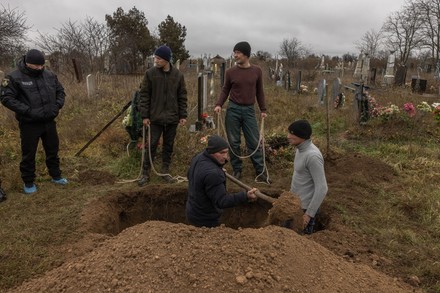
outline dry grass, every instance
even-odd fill
[[[79,157],[73,155],[112,119],[131,98],[142,77],[138,76],[111,77],[103,75],[99,82],[99,95],[88,99],[84,84],[64,82],[67,94],[66,104],[58,120],[61,148],[62,167],[65,175],[73,180],[64,192],[51,185],[44,164],[44,153],[40,147],[37,155],[38,197],[27,197],[21,194],[22,184],[18,169],[20,158],[18,127],[9,111],[0,106],[0,175],[9,196],[8,201],[0,204],[0,291],[20,283],[24,280],[63,263],[64,256],[58,247],[77,239],[76,231],[79,225],[79,216],[85,204],[91,199],[107,194],[109,187],[104,186],[90,190],[74,180],[80,171],[87,169],[106,170],[121,179],[135,178],[139,173],[140,153],[132,153],[131,158],[126,155],[127,134],[121,124],[122,116]],[[360,127],[356,122],[356,116],[352,106],[353,95],[346,91],[347,102],[344,108],[330,111],[331,147],[339,152],[360,152],[379,158],[395,168],[401,179],[394,190],[378,190],[380,200],[374,203],[376,214],[351,215],[345,212],[348,221],[372,237],[379,238],[383,244],[383,252],[390,258],[398,260],[403,251],[412,251],[411,265],[407,265],[407,274],[422,276],[429,281],[426,290],[439,291],[440,265],[432,260],[440,258],[440,201],[439,124],[429,117],[417,117],[417,122],[403,119],[384,122],[379,120],[371,121],[366,127]],[[322,149],[326,144],[326,117],[325,107],[318,105],[316,95],[295,95],[279,87],[275,87],[266,81],[266,93],[269,112],[265,125],[265,135],[284,135],[288,125],[295,119],[306,118],[312,122],[315,133],[315,141]],[[186,127],[179,127],[172,169],[173,174],[185,175],[191,157],[205,146],[199,141],[204,136],[218,130],[190,133]],[[379,88],[371,93],[384,104],[389,102],[401,106],[407,102],[418,103],[422,98],[406,89],[383,90]],[[196,120],[197,79],[195,72],[185,72],[189,96],[190,124]],[[284,157],[289,150],[273,159],[272,176],[290,174],[291,162]],[[431,96],[427,101],[434,102],[436,98]],[[123,185],[115,188],[125,189],[130,187]]]

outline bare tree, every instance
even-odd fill
[[[373,29],[371,29],[365,33],[359,41],[355,42],[355,45],[358,50],[369,54],[369,56],[374,57],[378,57],[377,55],[380,49],[382,38],[383,40],[383,34],[381,30],[377,31]]]
[[[434,64],[438,62],[440,55],[440,0],[418,0],[418,4],[420,8],[421,13],[424,15],[421,32],[423,41],[423,46],[429,49],[431,53],[431,57]]]
[[[40,37],[36,42],[45,52],[51,54],[51,65],[56,71],[61,69],[58,67],[62,64],[71,64],[71,59],[76,59],[84,70],[89,72],[104,71],[104,59],[108,51],[109,45],[108,29],[105,24],[99,23],[89,16],[83,23],[78,24],[69,20],[63,24],[60,29],[56,29],[57,35],[44,35],[40,33]],[[70,65],[63,69],[74,72]]]
[[[26,26],[26,20],[24,12],[20,12],[15,8],[11,9],[2,5],[0,9],[0,59],[4,62],[8,62],[5,59],[13,58],[15,53],[24,51],[24,41],[26,40],[25,35],[27,31],[30,27]]]
[[[280,46],[280,50],[279,54],[284,57],[286,57],[289,65],[293,67],[294,67],[295,63],[299,58],[304,57],[307,52],[307,50],[297,38],[293,37],[290,39],[284,39],[281,44]]]
[[[421,26],[423,22],[423,17],[419,5],[413,1],[409,1],[403,6],[402,10],[395,12],[388,16],[382,29],[387,34],[386,43],[389,48],[393,50],[397,50],[399,54],[400,65],[406,65],[407,62],[413,50],[419,48],[422,44]]]

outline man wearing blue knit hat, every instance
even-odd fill
[[[172,52],[168,46],[162,45],[155,50],[154,55],[154,66],[146,71],[140,90],[140,99],[139,108],[144,126],[149,126],[150,130],[150,137],[149,146],[151,153],[152,160],[154,160],[158,143],[161,136],[163,137],[162,154],[162,178],[168,183],[173,183],[176,181],[169,173],[174,142],[178,125],[185,125],[187,116],[187,92],[183,74],[171,64]],[[149,174],[152,163],[147,152],[143,166],[143,174],[138,183],[141,187],[149,182]]]

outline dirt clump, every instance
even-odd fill
[[[268,211],[268,223],[274,225],[281,226],[286,224],[287,221],[292,226],[288,227],[299,233],[303,228],[302,223],[302,219],[303,213],[301,209],[301,205],[299,197],[295,195],[290,192],[283,192],[277,199],[273,204],[272,208]]]

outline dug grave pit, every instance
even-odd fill
[[[117,235],[126,228],[149,221],[164,221],[174,223],[181,223],[188,224],[185,214],[185,206],[187,198],[187,190],[186,186],[178,185],[149,185],[148,188],[137,189],[130,191],[120,191],[101,197],[90,202],[84,210],[81,217],[84,229],[88,232],[109,235]],[[273,191],[267,194],[275,198],[279,197],[280,201],[272,204],[259,198],[256,202],[225,209],[219,222],[227,227],[235,229],[242,228],[257,228],[266,226],[270,224],[277,225],[282,225],[280,219],[286,219],[286,209],[285,204],[294,202],[291,199],[287,200],[288,196],[285,192],[281,197],[279,191]],[[316,226],[317,230],[320,230],[327,225],[329,219],[327,215],[322,214]],[[297,218],[298,216],[298,208],[288,207],[287,211],[294,211]],[[280,213],[280,206],[283,211]],[[293,230],[299,232],[297,228]]]

